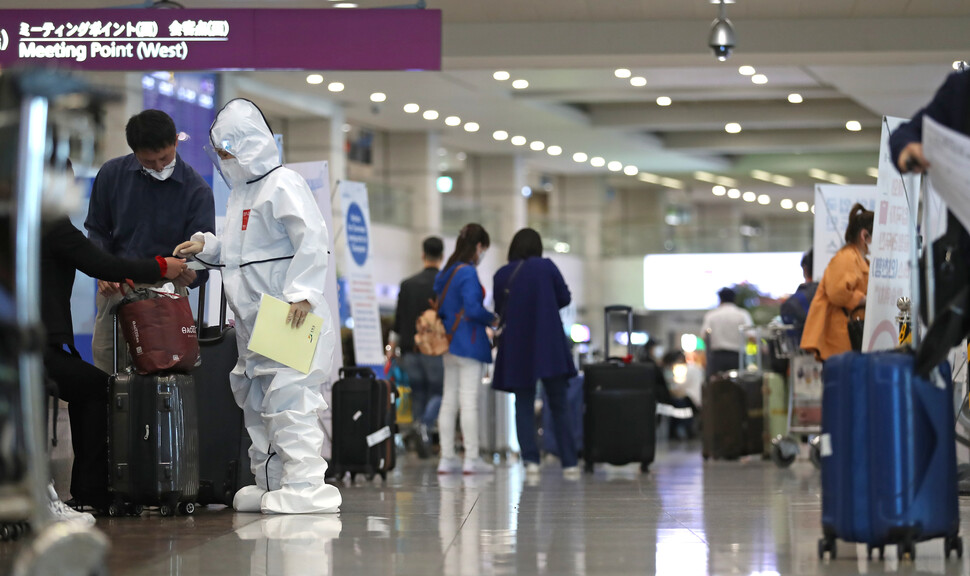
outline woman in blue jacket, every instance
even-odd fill
[[[534,406],[537,381],[542,380],[550,405],[556,442],[559,447],[564,474],[568,478],[578,478],[577,453],[573,431],[567,415],[566,394],[569,378],[577,373],[558,311],[571,302],[570,292],[559,270],[551,260],[542,257],[542,243],[540,235],[534,229],[526,228],[516,233],[510,245],[508,257],[509,263],[497,271],[494,278],[494,294],[496,310],[505,323],[501,334],[492,385],[496,389],[515,393],[517,435],[528,474],[537,474],[539,469],[539,449],[537,444]]]
[[[493,467],[479,458],[478,422],[478,397],[485,366],[492,361],[491,346],[486,327],[496,324],[497,316],[483,307],[485,291],[478,278],[476,267],[490,244],[489,236],[482,226],[472,223],[464,227],[457,238],[455,250],[437,276],[434,287],[439,303],[438,311],[446,330],[452,337],[448,353],[444,357],[444,375],[443,392],[439,416],[439,429],[441,452],[438,474],[444,474],[461,471],[466,474],[489,473]],[[465,454],[463,466],[455,454],[456,418],[461,411],[461,424]]]

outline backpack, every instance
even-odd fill
[[[465,264],[461,264],[453,271],[440,297],[429,301],[430,307],[419,315],[416,321],[415,345],[421,354],[432,356],[441,356],[448,352],[454,332],[463,316],[464,309],[460,309],[450,332],[446,331],[438,311],[439,306],[444,300],[451,282],[454,278],[455,274]]]

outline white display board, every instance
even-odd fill
[[[836,252],[845,245],[844,236],[851,208],[857,201],[870,210],[874,210],[877,194],[875,186],[855,185],[848,186],[838,185],[820,185],[816,185],[813,254],[813,272],[815,280],[820,280],[827,265]]]
[[[371,263],[374,247],[371,241],[373,237],[370,218],[368,197],[366,185],[360,182],[340,181],[337,186],[344,220],[343,224],[347,245],[345,262],[348,294],[353,322],[353,339],[356,365],[380,365],[384,363],[383,344],[379,311]]]

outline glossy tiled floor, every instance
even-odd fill
[[[837,561],[818,562],[816,550],[820,519],[819,475],[806,460],[785,471],[761,460],[702,463],[697,445],[660,445],[652,473],[642,475],[634,468],[598,467],[596,473],[576,482],[563,479],[556,464],[544,465],[540,479],[528,482],[520,465],[501,466],[494,477],[437,477],[433,462],[404,457],[386,484],[362,482],[342,488],[344,501],[340,515],[271,517],[212,509],[201,510],[192,517],[162,518],[151,512],[140,518],[99,519],[99,526],[113,542],[109,563],[113,575],[361,575],[495,574],[606,575],[657,574],[684,576],[696,574],[751,575],[798,574],[970,574],[970,559],[944,561],[941,540],[919,544],[916,562],[898,562],[892,549],[886,562],[864,560],[864,550],[841,542]],[[970,499],[961,499],[963,518],[970,518]]]

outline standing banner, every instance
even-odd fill
[[[353,340],[356,364],[360,366],[367,365],[381,365],[385,362],[379,310],[371,264],[373,249],[371,243],[372,233],[366,184],[359,182],[342,181],[337,184],[344,221],[344,228],[347,242],[346,259],[347,295],[350,302],[353,321]]]
[[[820,185],[816,185],[813,252],[813,273],[816,280],[820,280],[829,262],[836,252],[845,244],[844,237],[851,208],[857,201],[870,210],[874,209],[876,198],[876,187],[861,185]]]
[[[889,146],[889,136],[905,119],[884,116],[880,149],[876,190],[877,201],[873,230],[873,239],[870,249],[870,271],[866,307],[866,318],[863,341],[863,351],[889,350],[898,346],[899,338],[896,316],[899,312],[896,301],[901,297],[912,298],[913,263],[911,249],[915,232],[915,218],[919,189],[910,189],[904,182],[893,161]]]

